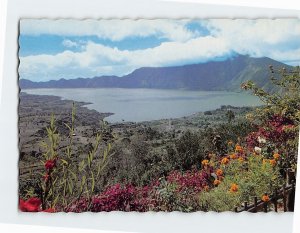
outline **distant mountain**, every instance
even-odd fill
[[[91,78],[62,79],[55,81],[53,80],[45,82],[34,82],[21,78],[19,84],[21,89],[38,88],[109,88],[113,87],[124,88],[145,88],[168,89],[178,89],[201,90],[209,91],[216,90],[240,90],[240,84],[247,80],[252,80],[265,89],[270,90],[274,88],[269,81],[269,64],[276,68],[292,68],[287,65],[266,57],[260,58],[254,58],[247,56],[240,55],[223,61],[213,61],[205,63],[170,67],[145,67],[137,69],[131,73],[122,77],[114,76],[103,76]]]

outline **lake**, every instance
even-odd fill
[[[177,90],[145,89],[104,88],[77,88],[75,89],[27,89],[23,91],[29,94],[46,95],[52,95],[62,97],[62,99],[67,99],[77,101],[89,102],[93,104],[86,105],[87,108],[96,110],[100,112],[110,112],[115,114],[105,119],[109,122],[134,121],[135,122],[172,118],[176,118],[190,115],[197,112],[218,109],[221,105],[244,106],[257,106],[263,103],[256,97],[246,93],[242,93],[221,91],[199,91]]]

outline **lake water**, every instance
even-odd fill
[[[93,103],[86,106],[90,109],[94,109],[100,112],[111,112],[115,114],[105,119],[110,122],[133,121],[137,122],[142,121],[181,117],[190,115],[197,112],[218,109],[221,105],[244,106],[257,106],[262,104],[258,98],[246,93],[212,91],[196,91],[178,90],[144,89],[104,88],[78,88],[74,89],[27,89],[23,91],[29,94],[46,95],[53,95],[62,97],[64,99],[87,102]]]

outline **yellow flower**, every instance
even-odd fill
[[[221,164],[228,164],[229,163],[229,159],[225,157],[225,159],[224,157],[221,161]]]
[[[203,160],[202,163],[203,166],[207,166],[209,163],[209,161],[207,160]]]
[[[276,160],[280,158],[280,155],[278,153],[274,153],[273,158]]]
[[[270,200],[269,196],[266,194],[265,193],[262,197],[262,201],[267,202]]]
[[[232,185],[231,183],[230,192],[237,192],[238,190],[238,185],[234,183]]]
[[[221,181],[217,179],[214,180],[214,185],[217,186],[221,183]]]
[[[223,171],[220,169],[219,168],[216,172],[217,177],[218,176],[222,176],[223,175]]]

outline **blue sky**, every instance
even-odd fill
[[[120,41],[114,41],[107,39],[100,38],[96,36],[70,36],[48,35],[33,36],[31,35],[20,35],[19,39],[20,47],[19,55],[22,57],[32,55],[45,54],[49,54],[54,55],[63,51],[68,50],[75,52],[79,52],[84,50],[84,46],[88,41],[104,45],[112,48],[116,47],[121,50],[133,50],[150,48],[158,46],[163,42],[169,41],[163,38],[159,38],[152,36],[143,37],[143,38],[133,36],[125,38]]]
[[[20,62],[19,72],[21,77],[34,81],[41,81],[56,80],[62,78],[70,79],[80,77],[91,77],[105,75],[116,75],[121,76],[129,73],[138,68],[146,66],[167,66],[200,63],[230,57],[237,53],[257,57],[267,56],[291,65],[299,65],[300,57],[300,24],[298,19],[286,19],[270,20],[266,19],[256,20],[233,20],[223,19],[201,20],[170,20],[164,19],[148,20],[51,20],[25,19],[20,22],[19,52]]]

